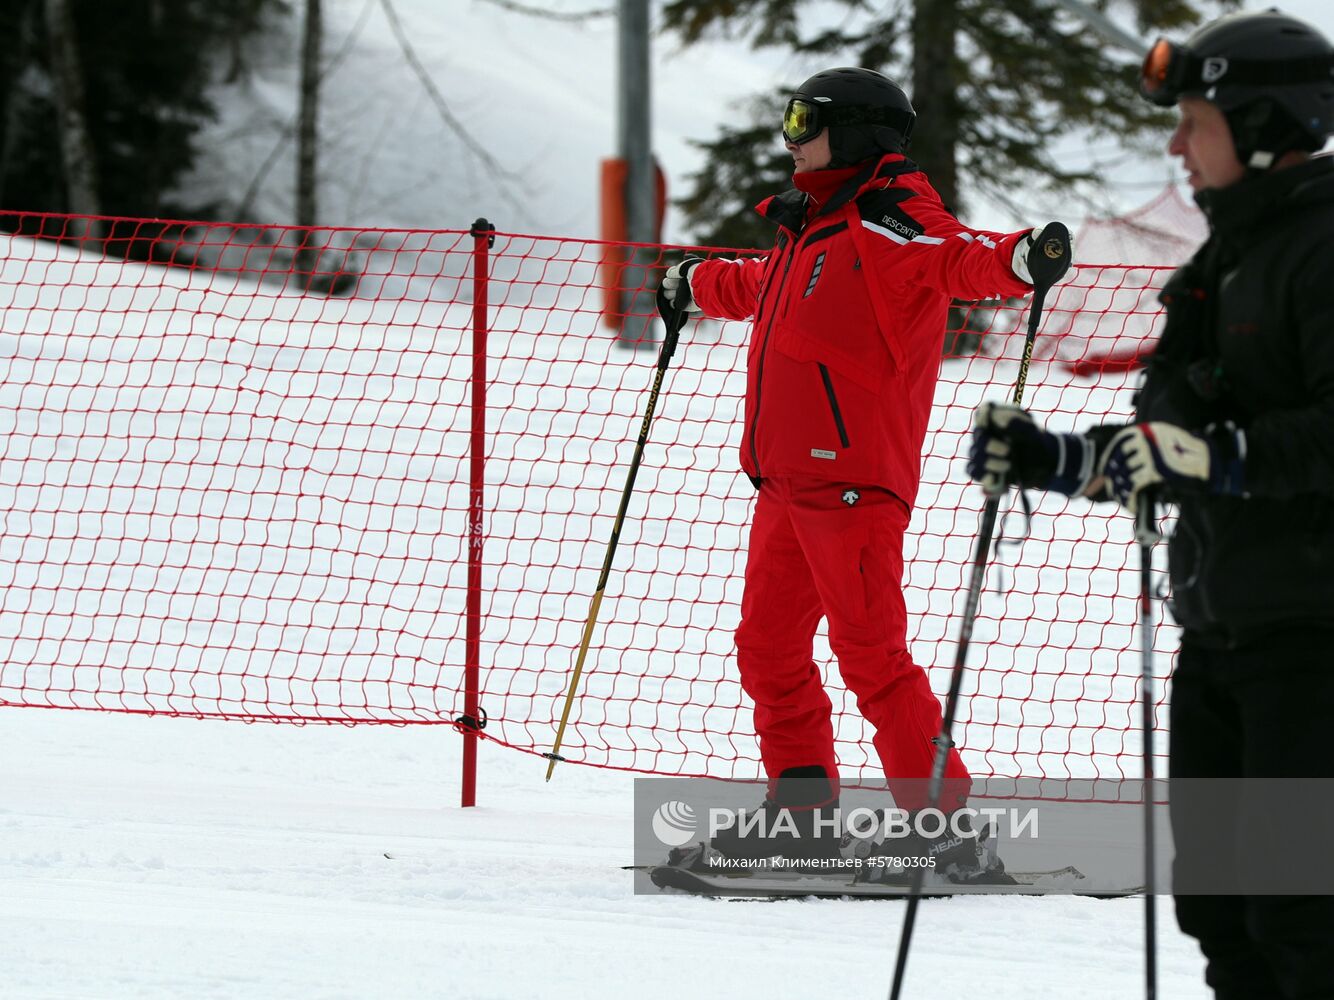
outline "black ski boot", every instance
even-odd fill
[[[1012,885],[1017,882],[1006,873],[1004,864],[996,853],[994,827],[986,823],[981,830],[973,830],[969,813],[957,814],[959,834],[955,833],[955,817],[951,817],[945,833],[928,840],[927,856],[935,859],[935,871],[955,884]]]
[[[894,864],[872,862],[865,870],[864,881],[889,884],[911,884],[915,868],[923,868],[928,881],[947,881],[954,884],[1013,885],[1016,881],[1005,872],[1005,866],[996,853],[994,830],[989,823],[980,830],[973,830],[970,814],[963,812],[949,816],[941,833],[929,837],[918,832],[920,816],[915,814],[908,820],[912,832],[903,836],[885,839],[872,847],[858,852],[874,859],[894,859]]]
[[[774,785],[774,797],[767,797],[757,809],[738,811],[735,824],[713,836],[709,846],[728,859],[759,859],[780,856],[789,859],[839,858],[842,833],[838,799],[823,766],[788,768],[780,774]]]

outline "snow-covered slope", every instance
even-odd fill
[[[567,766],[545,785],[539,760],[482,750],[480,807],[457,809],[458,736],[442,728],[261,726],[0,708],[0,997],[15,1000],[404,1000],[598,1000],[614,998],[885,996],[904,910],[898,902],[734,902],[633,894],[631,872],[632,797],[629,776]],[[921,907],[909,971],[909,996],[946,995],[1015,1000],[1112,1000],[1141,995],[1142,901],[1049,897],[929,900]],[[1174,929],[1168,901],[1160,901],[1160,992],[1177,1000],[1208,997],[1196,948]]]

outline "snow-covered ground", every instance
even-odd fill
[[[238,278],[93,259],[61,246],[8,239],[0,252],[0,587],[0,699],[10,703],[111,708],[123,713],[0,708],[0,997],[546,997],[883,994],[903,908],[894,902],[723,903],[631,892],[632,781],[626,773],[565,764],[547,786],[540,758],[484,743],[479,809],[458,809],[459,736],[445,722],[458,709],[467,445],[468,243],[409,251],[410,280],[383,283],[376,300],[303,298]],[[570,260],[567,243],[498,241],[492,339],[485,693],[495,735],[544,750],[611,521],[651,364],[616,348],[596,323],[592,257]],[[754,769],[744,705],[727,663],[749,493],[734,468],[742,327],[694,326],[672,370],[617,581],[566,751],[599,764]],[[1006,554],[1009,599],[987,597],[960,730],[971,762],[992,773],[1138,774],[1129,526],[1108,512],[1076,518],[1046,499],[1021,555]],[[925,905],[913,964],[915,991],[1010,997],[1132,996],[1138,988],[1141,902],[1049,898],[936,900]],[[979,503],[957,468],[973,404],[1008,392],[1014,360],[985,357],[947,364],[931,432],[909,575],[914,650],[941,691]],[[1047,362],[1033,366],[1029,404],[1070,425],[1125,405],[1124,378],[1090,384]],[[1164,996],[1204,996],[1199,958],[1164,919]],[[436,725],[293,726],[139,717],[144,712],[412,720]],[[854,772],[868,763],[863,728],[838,687],[840,753]]]
[[[632,892],[632,775],[568,764],[546,785],[540,758],[483,743],[478,808],[458,808],[460,737],[447,725],[296,726],[0,707],[0,997],[16,1000],[158,998],[509,998],[885,996],[904,908],[900,902],[725,902]],[[286,616],[312,593],[266,594],[219,567],[240,608],[256,600],[294,629],[303,667],[271,678],[260,644],[245,663],[261,694],[227,677],[221,645],[190,672],[155,671],[217,620],[194,605],[164,633],[108,605],[80,603],[74,586],[45,612],[29,598],[57,599],[49,577],[7,578],[0,694],[40,702],[261,712],[275,703],[309,715],[352,707],[357,715],[441,720],[456,708],[457,630],[466,356],[468,309],[459,247],[423,240],[407,274],[386,273],[379,303],[308,303],[267,290],[115,263],[90,279],[90,263],[46,248],[6,254],[3,363],[11,375],[4,441],[62,443],[64,515],[81,525],[85,490],[108,489],[104,515],[210,488],[211,483],[134,481],[143,494],[113,491],[148,466],[100,449],[94,414],[133,411],[138,443],[225,437],[236,419],[269,421],[238,432],[266,458],[212,513],[323,455],[320,524],[341,532],[330,553],[356,550],[347,510],[362,519],[380,499],[346,489],[347,432],[391,400],[399,427],[425,406],[419,436],[386,448],[374,476],[396,480],[400,507],[411,476],[392,464],[431,438],[435,464],[414,505],[442,512],[404,529],[444,539],[417,593],[450,589],[425,625],[343,565],[297,573],[323,599],[322,583],[340,573],[364,588],[334,603],[386,619],[357,618],[367,670],[384,660],[380,640],[413,644],[387,674],[320,687],[327,653],[302,647],[302,619]],[[516,177],[507,187],[460,148],[410,71],[375,0],[330,0],[329,50],[357,36],[326,88],[321,213],[326,223],[460,228],[486,214],[508,231],[594,234],[598,159],[614,152],[613,25],[607,18],[576,26],[532,20],[480,1],[402,0],[396,5],[417,52],[471,134]],[[504,600],[541,608],[552,659],[490,699],[496,725],[543,747],[584,607],[580,582],[597,567],[628,430],[642,406],[646,367],[608,350],[575,284],[591,274],[591,259],[563,269],[566,288],[540,300],[498,302],[497,393],[498,490],[522,501],[536,487],[563,534],[520,525],[518,501],[490,522],[511,537],[487,581],[514,580]],[[1128,580],[1134,566],[1087,555],[1089,545],[1127,552],[1125,524],[1073,518],[1045,500],[1029,543],[1007,571],[1010,598],[986,597],[962,733],[971,761],[1002,774],[1025,768],[1137,774]],[[907,995],[1029,1000],[1127,997],[1141,994],[1143,901],[1013,897],[928,900],[919,915]],[[1009,385],[1013,362],[947,365],[926,473],[928,502],[914,526],[914,650],[942,689],[976,498],[958,481],[957,460],[970,406]],[[753,94],[803,77],[812,67],[722,41],[682,52],[658,43],[654,52],[656,145],[676,195],[700,161],[697,148]],[[291,54],[273,39],[250,83],[228,94],[191,188],[236,202],[254,184],[248,217],[281,222],[290,216],[291,151],[279,145],[296,93]],[[730,471],[734,409],[737,330],[698,328],[669,383],[662,419],[700,437],[656,440],[670,460],[683,447]],[[711,662],[690,693],[739,698],[724,672],[747,496],[729,486],[698,493],[726,509],[704,537],[673,538],[678,550],[710,550],[724,561],[705,570]],[[1029,404],[1069,425],[1125,404],[1124,382],[1082,383],[1036,365]],[[1160,995],[1203,999],[1202,960],[1160,900]],[[582,493],[523,448],[534,411],[563,440],[561,459],[597,471]],[[673,675],[636,662],[634,672],[589,676],[587,706],[629,687],[638,698],[664,689]],[[22,547],[42,532],[11,518],[0,535],[0,575],[51,563]],[[167,539],[216,560],[220,541],[291,567],[292,538],[202,540]],[[342,412],[308,411],[332,357],[364,395]],[[571,747],[637,765],[637,748],[607,743],[597,717],[577,718]],[[626,625],[609,594],[605,645],[661,635],[669,609]],[[56,451],[37,469],[13,452],[0,488],[51,487]],[[657,564],[619,576],[620,592],[639,600],[681,567]],[[655,550],[682,509],[670,505],[622,539]],[[142,589],[121,553],[109,561],[102,594]],[[864,767],[865,736],[851,714],[840,721],[840,752]],[[650,469],[640,483],[647,502],[681,495],[681,484]],[[1334,31],[1328,0],[1290,0],[1285,7]],[[1157,185],[1165,169],[1161,159],[1118,174],[1118,183]],[[1006,229],[1017,222],[999,207],[975,204],[971,223]],[[66,545],[59,566],[96,565],[96,549]],[[588,354],[566,355],[535,333],[592,343]],[[1038,214],[1078,220],[1084,206],[1046,204]],[[1153,309],[1136,296],[1118,340]],[[726,747],[753,765],[753,747],[736,731]],[[154,598],[170,606],[172,580],[154,576]],[[539,585],[525,571],[539,556],[549,571]],[[174,364],[190,383],[153,381]],[[564,382],[550,401],[539,390],[554,374]],[[395,549],[401,574],[421,553]],[[107,644],[108,657],[88,659],[90,639]],[[510,637],[488,635],[488,662]],[[263,395],[288,408],[254,410]],[[60,401],[83,392],[80,412]],[[139,656],[130,672],[113,658]]]
[[[0,997],[16,1000],[91,1000],[207,998],[452,998],[613,998],[885,996],[904,910],[900,901],[733,902],[633,894],[631,872],[632,779],[621,773],[566,766],[546,785],[540,760],[483,746],[478,808],[458,809],[459,736],[446,727],[256,725],[45,710],[0,709]],[[929,899],[920,910],[906,995],[984,997],[994,1000],[1112,1000],[1142,993],[1142,901],[1050,897]],[[1197,950],[1173,925],[1170,900],[1160,900],[1160,995],[1178,1000],[1207,997]]]

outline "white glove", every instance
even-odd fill
[[[1028,255],[1040,230],[1035,228],[1023,237],[1015,244],[1011,265],[1012,270],[1019,279],[1029,284],[1033,283],[1028,263]]]
[[[686,312],[693,314],[702,312],[701,307],[695,302],[689,286],[688,272],[697,264],[701,262],[701,257],[688,257],[669,267],[661,280],[660,290],[668,305],[673,308],[677,307],[678,296],[684,294]]]
[[[1036,246],[1037,241],[1043,232],[1043,228],[1034,228],[1020,239],[1015,245],[1011,262],[1011,268],[1014,274],[1022,281],[1030,285],[1035,284],[1030,260]],[[1064,274],[1069,265],[1068,261],[1073,255],[1072,240],[1069,249],[1070,256],[1065,264],[1059,265],[1061,269],[1061,275],[1053,276],[1053,280],[1059,281]],[[1050,261],[1043,260],[1044,264],[1050,265]]]

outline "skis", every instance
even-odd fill
[[[770,870],[761,874],[725,874],[697,871],[674,865],[629,866],[634,870],[645,871],[655,886],[703,896],[761,899],[789,897],[800,898],[907,898],[913,886],[906,880],[901,884],[854,881],[852,877]],[[1079,883],[1088,880],[1078,869],[1068,866],[1060,869],[1007,873],[1017,884],[1007,885],[938,882],[929,884],[923,889],[924,895],[1080,895],[1099,898],[1117,898],[1143,893],[1143,886],[1081,889]]]

